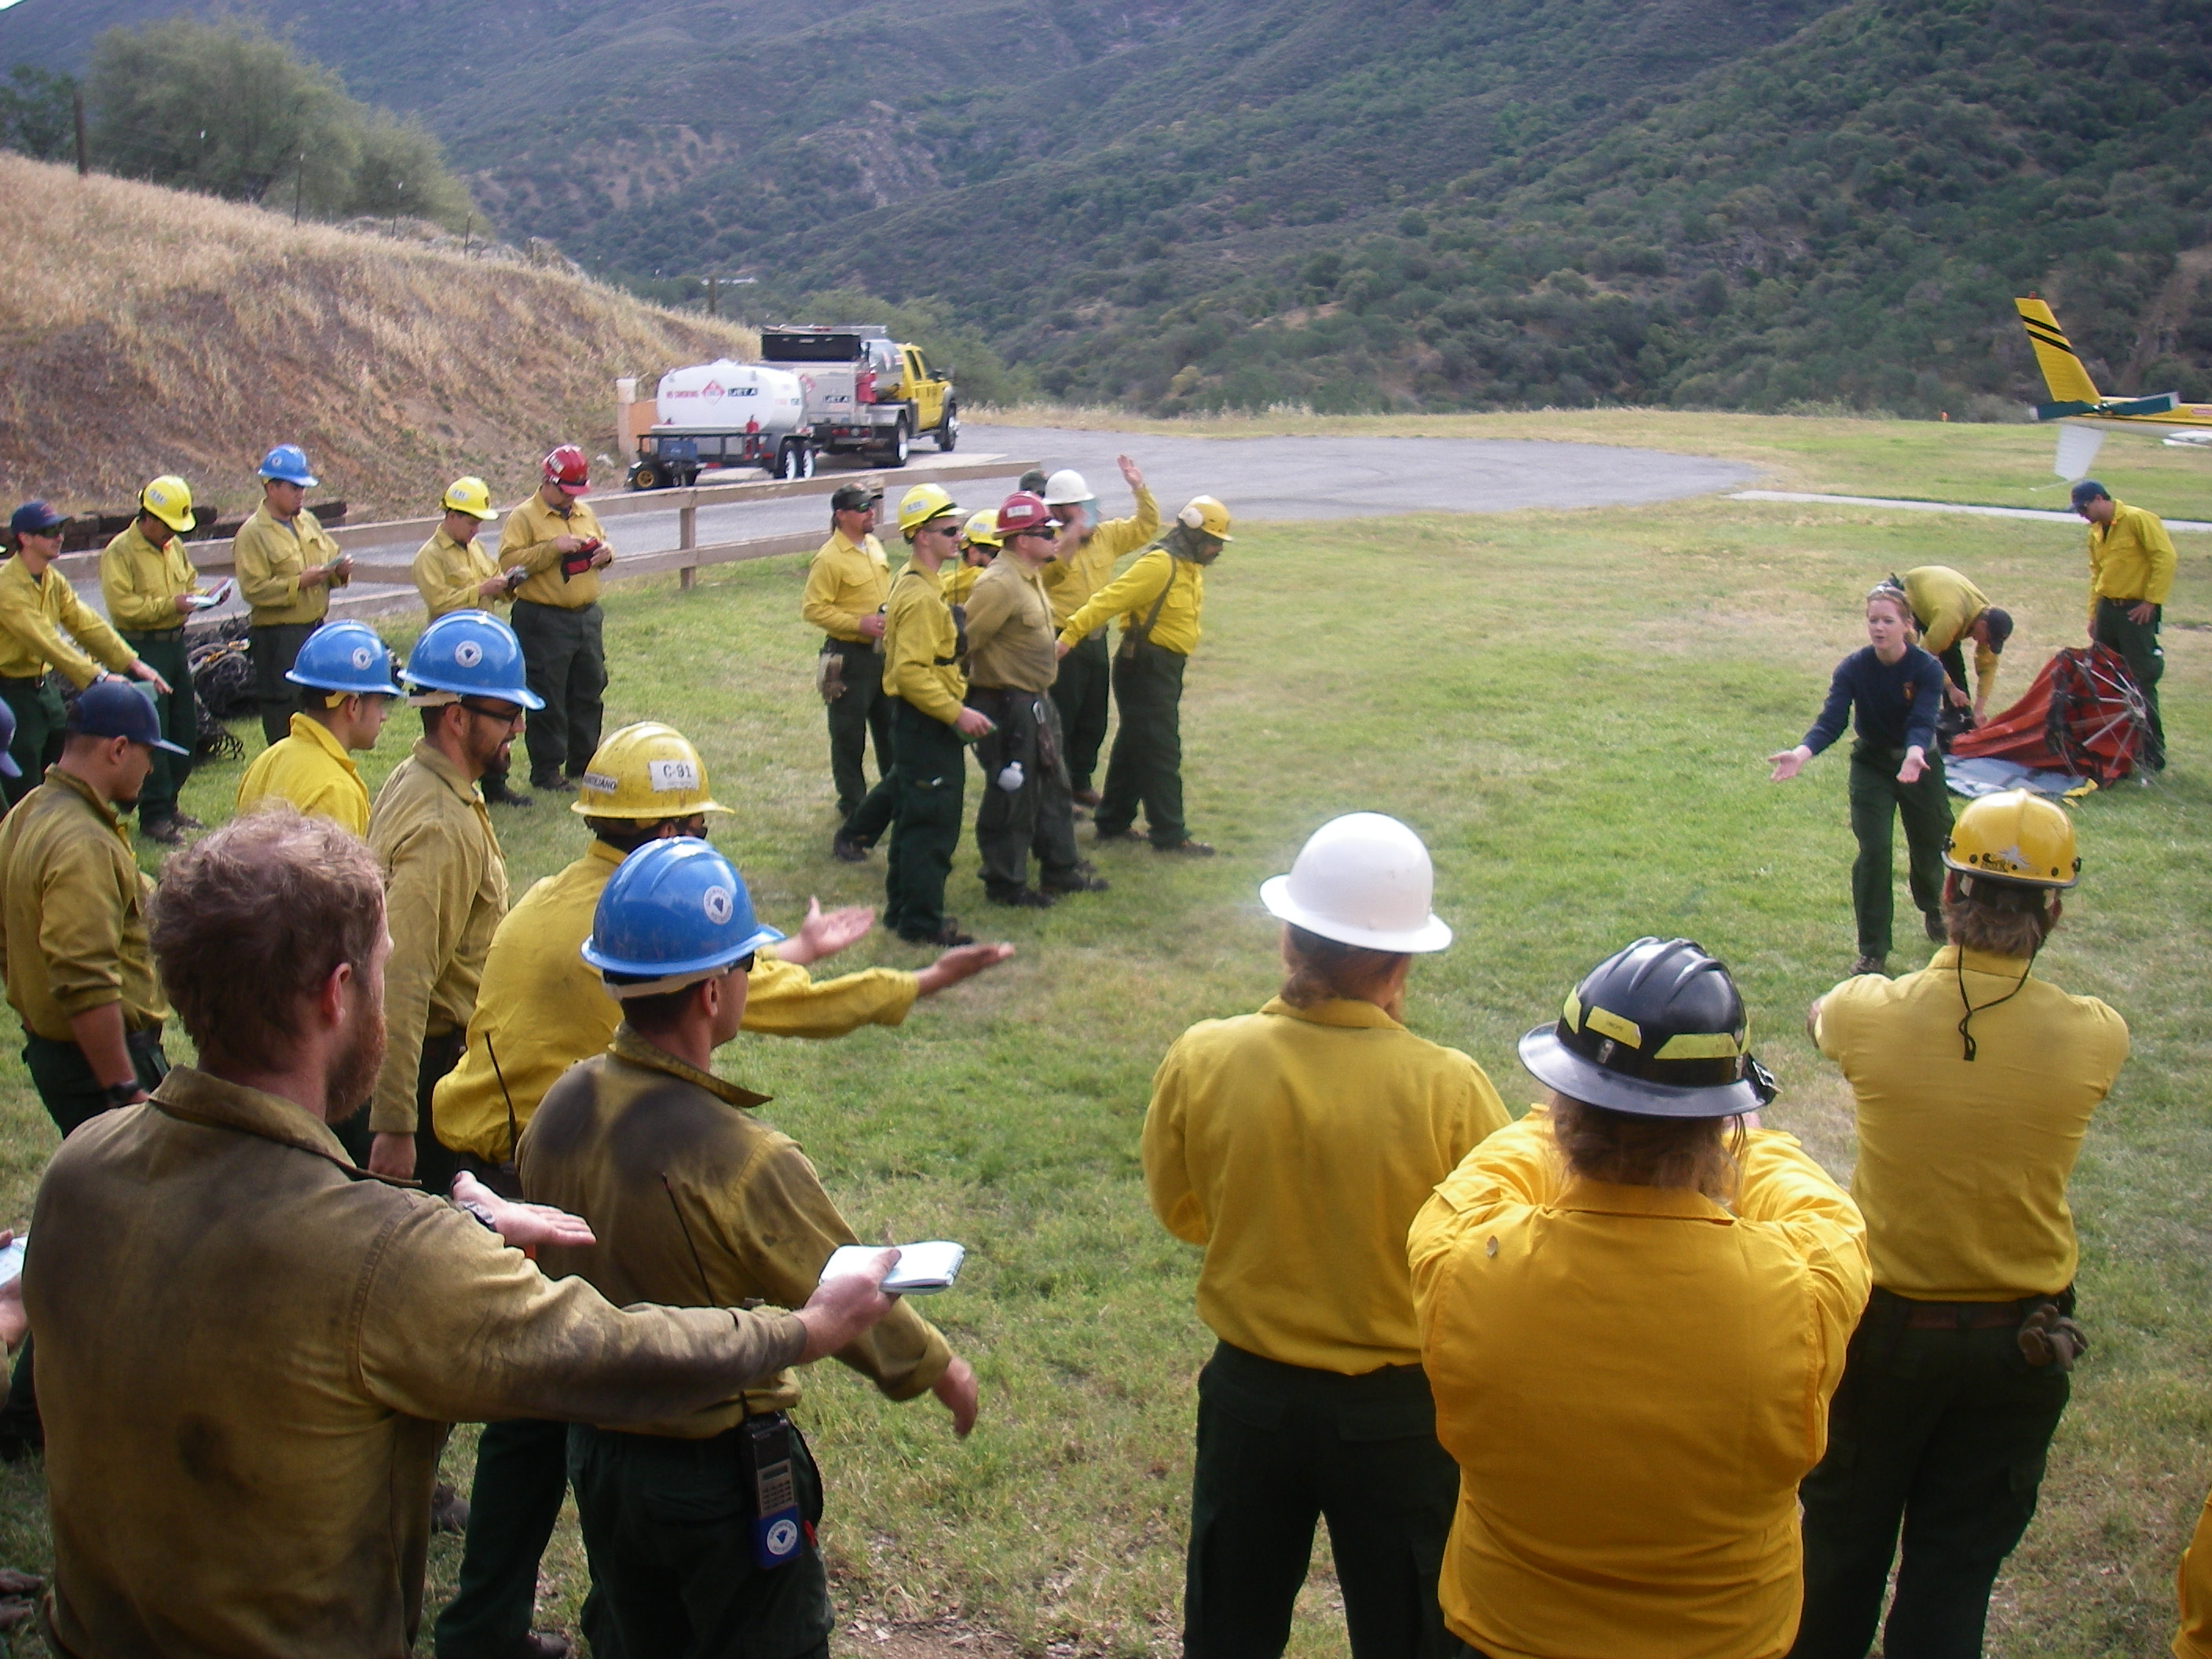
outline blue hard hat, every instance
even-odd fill
[[[786,936],[757,921],[744,883],[728,860],[702,839],[680,837],[648,842],[628,856],[605,886],[597,904],[592,933],[580,949],[585,961],[611,978],[647,985],[688,975],[702,978]]]
[[[391,679],[389,653],[375,630],[360,621],[343,620],[319,626],[301,647],[292,666],[283,676],[289,682],[309,688],[348,694],[399,696],[404,694]]]
[[[9,752],[15,734],[17,722],[13,708],[3,702],[0,702],[0,777],[13,779],[20,778],[21,775],[20,767]]]
[[[270,449],[264,457],[258,470],[260,477],[290,483],[306,488],[314,488],[319,481],[309,470],[307,458],[301,447],[293,444],[281,444]]]
[[[532,710],[543,708],[544,700],[527,690],[522,653],[517,637],[507,624],[483,611],[469,610],[450,612],[429,623],[410,652],[402,674],[412,689],[495,698]]]

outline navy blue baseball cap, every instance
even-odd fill
[[[69,714],[66,729],[69,733],[103,738],[121,738],[181,757],[190,751],[163,738],[152,696],[130,683],[112,679],[94,683],[80,693]]]
[[[21,775],[21,769],[9,751],[16,731],[16,720],[13,709],[3,702],[0,702],[0,778],[18,779]]]
[[[68,516],[56,512],[43,500],[31,500],[18,507],[11,516],[9,527],[11,537],[27,533],[45,535],[52,533],[68,522]]]

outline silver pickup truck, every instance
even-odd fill
[[[862,454],[877,465],[904,465],[915,439],[929,434],[940,452],[953,450],[958,437],[957,401],[950,369],[935,371],[918,346],[893,341],[881,325],[768,328],[762,332],[762,363],[799,374],[805,396],[805,416],[819,451]]]

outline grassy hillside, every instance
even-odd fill
[[[444,480],[463,471],[483,473],[502,496],[521,492],[545,447],[574,439],[600,453],[612,444],[612,378],[757,346],[749,331],[658,310],[618,291],[568,275],[311,226],[297,228],[280,216],[0,155],[0,195],[30,232],[0,250],[0,495],[41,495],[70,508],[120,505],[153,473],[182,472],[204,500],[234,507],[253,499],[252,466],[272,442],[303,442],[330,495],[346,498],[357,517],[424,512]]]

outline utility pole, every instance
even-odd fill
[[[81,85],[72,88],[72,99],[76,170],[81,177],[88,176],[88,154],[84,95]]]
[[[295,174],[295,226],[298,226],[301,222],[305,165],[306,159],[304,150],[300,154],[298,167]]]
[[[708,279],[709,294],[709,318],[718,318],[718,291],[719,277],[711,275]]]

